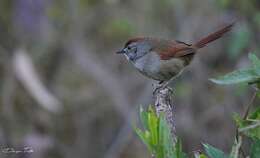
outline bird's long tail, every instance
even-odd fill
[[[222,37],[222,35],[223,35],[231,30],[234,24],[234,22],[224,27],[213,33],[212,33],[205,37],[200,40],[193,45],[194,47],[198,49],[199,48],[205,47],[208,43],[212,42]]]

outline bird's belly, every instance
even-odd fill
[[[172,58],[174,59],[166,60],[161,60],[159,75],[162,81],[166,81],[169,80],[174,77],[181,73],[183,69],[186,65],[185,65],[184,61],[178,58]]]
[[[137,60],[134,64],[137,69],[143,74],[146,76],[155,80],[164,81],[166,81],[179,74],[185,66],[185,65],[184,61],[178,58],[174,58],[169,60],[161,60],[159,56],[156,54],[151,53]]]

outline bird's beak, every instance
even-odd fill
[[[116,54],[123,54],[127,52],[123,49],[121,50],[116,52]]]

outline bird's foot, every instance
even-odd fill
[[[158,91],[160,87],[160,84],[157,84],[153,83],[152,85],[154,90],[153,91],[153,95],[155,95]]]
[[[172,92],[170,93],[173,93],[173,89],[172,88],[168,86],[168,82],[164,83],[165,82],[159,82],[159,84],[153,86],[155,87],[155,88],[153,92],[153,95],[156,95],[160,90],[168,88],[166,89],[168,89]]]

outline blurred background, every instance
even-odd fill
[[[129,64],[123,56],[113,53],[122,48],[127,39],[137,36],[145,36],[176,39],[189,43],[197,40],[227,23],[237,19],[236,25],[232,31],[219,40],[202,49],[192,63],[172,85],[174,89],[175,116],[177,124],[177,132],[183,142],[184,150],[191,155],[194,150],[201,150],[201,142],[208,143],[222,149],[227,152],[231,149],[235,132],[235,127],[231,117],[234,112],[242,114],[254,90],[244,86],[217,86],[207,79],[222,75],[235,69],[246,67],[249,63],[247,56],[249,52],[254,52],[259,58],[260,24],[260,0],[254,0],[150,0],[21,0],[0,0],[0,145],[1,149],[0,157],[45,158],[149,158],[150,156],[144,146],[133,131],[132,127],[139,124],[138,113],[140,105],[146,106],[153,103],[152,91],[154,82],[144,77]],[[34,152],[15,153],[11,152],[5,153],[6,149],[15,150],[29,150],[25,147],[31,148]]]

